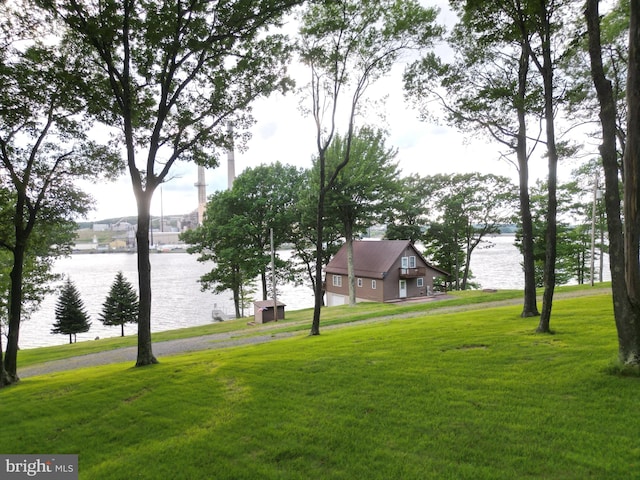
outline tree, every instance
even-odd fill
[[[401,186],[393,205],[393,212],[386,229],[385,235],[385,239],[392,240],[409,240],[414,244],[423,239],[423,229],[428,223],[427,215],[432,193],[430,192],[426,181],[418,175],[414,174],[400,180]]]
[[[68,278],[63,286],[55,308],[55,316],[56,320],[51,331],[52,334],[64,334],[69,335],[69,343],[75,343],[77,333],[82,333],[87,332],[90,328],[91,324],[90,320],[75,284]]]
[[[238,132],[250,124],[249,106],[253,100],[276,91],[286,91],[291,85],[285,74],[290,46],[284,36],[266,32],[270,26],[277,25],[283,15],[302,0],[271,0],[223,2],[173,0],[106,2],[95,2],[88,0],[36,0],[39,4],[62,20],[77,38],[77,45],[104,75],[99,84],[104,87],[103,95],[94,97],[93,111],[108,124],[116,126],[126,151],[126,160],[138,209],[137,242],[139,295],[138,344],[137,366],[156,363],[151,341],[151,269],[149,258],[150,203],[158,186],[169,179],[172,168],[177,161],[191,161],[211,167],[216,165],[215,147],[228,147],[232,141],[225,126],[231,121]]]
[[[356,283],[353,253],[353,243],[354,237],[376,223],[383,223],[391,209],[392,202],[399,190],[398,179],[397,151],[386,146],[383,131],[365,127],[355,131],[350,146],[350,162],[340,171],[326,197],[326,216],[335,216],[342,223],[342,230],[347,246],[349,290],[350,305],[356,305]],[[347,145],[346,139],[337,134],[326,154],[327,166],[331,169],[345,157]]]
[[[539,84],[530,73],[529,44],[531,34],[527,12],[521,8],[522,2],[504,1],[457,0],[450,3],[461,19],[447,40],[455,53],[452,61],[447,63],[432,56],[427,56],[413,63],[405,74],[405,88],[408,94],[420,108],[426,118],[435,98],[443,108],[446,121],[463,131],[488,137],[507,149],[499,155],[509,161],[515,155],[513,163],[518,170],[520,213],[522,228],[524,291],[522,317],[539,316],[536,295],[533,238],[529,196],[529,160],[539,142],[539,132],[531,132],[531,125],[539,124],[542,107],[540,103],[541,93]]]
[[[619,185],[619,172],[617,142],[617,128],[618,122],[616,104],[612,83],[604,69],[602,38],[598,0],[587,0],[585,12],[589,42],[589,55],[593,82],[599,103],[599,114],[602,131],[602,141],[600,148],[605,177],[605,202],[609,243],[610,264],[615,322],[618,336],[618,358],[622,365],[638,369],[640,364],[640,284],[637,280],[640,276],[638,260],[639,246],[637,237],[638,205],[640,186],[637,171],[638,167],[640,139],[637,129],[640,118],[640,78],[638,74],[640,67],[640,10],[636,2],[630,2],[629,45],[627,92],[627,135],[623,161],[624,206],[622,207]],[[622,223],[621,210],[626,221]]]
[[[243,241],[243,248],[249,245],[255,249],[262,289],[262,300],[268,299],[268,288],[272,275],[268,275],[271,265],[270,259],[271,241],[270,231],[273,230],[274,249],[278,249],[283,244],[291,241],[291,226],[295,220],[295,211],[294,207],[302,180],[303,173],[295,167],[277,162],[271,165],[263,165],[245,170],[235,179],[232,190],[237,203],[234,222],[246,223],[246,235]],[[285,281],[291,278],[283,273],[288,269],[278,257],[277,262],[279,266],[276,270],[281,280]]]
[[[569,221],[558,221],[557,226],[557,254],[555,271],[556,285],[563,285],[574,279],[580,284],[584,283],[587,261],[589,254],[590,238],[589,233],[590,225],[579,224],[580,216],[576,209],[580,206],[575,197],[580,193],[575,182],[559,184],[557,189],[558,207],[558,212],[561,218],[565,218]],[[546,230],[547,193],[548,189],[545,182],[538,181],[531,190],[531,207],[533,223],[534,252],[536,287],[544,287],[544,270],[546,251]],[[520,229],[516,236],[516,245],[522,250],[522,237]]]
[[[121,326],[121,336],[124,337],[124,325],[127,323],[137,323],[138,307],[138,299],[137,294],[132,284],[126,280],[121,270],[116,276],[108,295],[103,305],[103,310],[100,315],[100,319],[105,326],[113,326],[117,325]]]
[[[339,173],[349,163],[356,119],[369,86],[382,76],[387,74],[406,50],[430,46],[433,40],[442,32],[435,24],[436,10],[421,7],[417,1],[411,0],[392,1],[352,0],[340,0],[333,2],[311,3],[302,17],[300,57],[311,70],[311,111],[316,127],[317,162],[319,175],[315,233],[315,292],[314,312],[310,335],[318,335],[323,297],[322,280],[325,200]],[[345,139],[346,145],[342,159],[331,170],[327,166],[327,151],[338,129],[337,120],[344,93],[351,96],[346,113]]]
[[[219,292],[227,288],[233,291],[237,317],[241,316],[242,299],[248,286],[252,284],[256,276],[260,276],[262,287],[262,299],[266,301],[269,282],[272,275],[268,275],[271,262],[271,230],[273,230],[274,248],[279,248],[283,243],[291,241],[291,227],[295,220],[295,204],[302,179],[303,173],[294,167],[277,162],[272,165],[262,165],[245,171],[235,179],[232,189],[210,197],[202,226],[193,231],[183,233],[182,238],[191,245],[188,252],[200,254],[199,261],[216,261],[216,267],[202,278],[203,288],[213,288]],[[283,281],[290,280],[289,264],[276,257],[276,275]]]
[[[43,39],[45,32],[19,29],[25,22],[33,22],[15,12],[2,18],[1,36],[7,45],[0,57],[0,187],[10,198],[12,209],[3,209],[3,226],[0,230],[0,246],[12,253],[10,278],[7,346],[0,373],[0,386],[18,381],[17,362],[19,332],[25,300],[34,293],[32,282],[25,292],[25,275],[38,271],[44,281],[51,259],[67,252],[73,239],[73,219],[77,215],[86,213],[91,205],[91,197],[77,188],[75,181],[79,179],[99,179],[104,172],[107,176],[118,170],[119,162],[109,146],[90,140],[88,134],[91,124],[84,114],[87,107],[84,97],[92,88],[92,78],[84,58],[66,47],[66,38],[60,39],[60,44],[51,45],[51,39]],[[37,12],[25,12],[37,18]],[[39,260],[31,260],[30,255],[36,255]]]
[[[240,318],[242,314],[242,300],[245,296],[244,292],[254,281],[260,270],[260,263],[261,255],[256,251],[255,246],[245,241],[249,237],[251,226],[242,219],[243,208],[232,190],[215,193],[210,197],[206,207],[205,218],[202,225],[195,229],[184,232],[180,237],[189,245],[187,252],[193,254],[199,254],[198,261],[203,262],[213,261],[215,266],[211,270],[200,278],[202,291],[210,289],[218,293],[228,290],[232,290],[236,318]]]
[[[490,174],[469,173],[471,174],[435,175],[428,179],[434,186],[434,213],[438,214],[437,221],[440,225],[440,242],[445,235],[449,237],[453,245],[457,245],[458,249],[447,247],[445,243],[442,248],[449,248],[456,262],[439,262],[441,267],[456,267],[451,271],[456,277],[455,283],[456,289],[467,290],[470,273],[471,254],[482,243],[487,244],[486,236],[499,232],[499,226],[509,223],[515,207],[514,203],[517,197],[510,179]],[[460,263],[458,251],[463,253],[463,259]],[[432,235],[428,230],[427,236]]]
[[[291,224],[290,235],[290,241],[293,247],[293,252],[297,262],[291,266],[295,281],[301,284],[307,282],[315,294],[316,290],[316,281],[315,268],[318,252],[322,258],[323,269],[338,251],[343,243],[343,236],[339,218],[328,216],[323,221],[323,234],[324,240],[321,252],[316,251],[317,202],[319,188],[318,175],[318,170],[312,168],[305,171],[303,175],[294,208],[295,221]]]

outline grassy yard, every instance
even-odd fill
[[[16,386],[0,390],[3,416],[0,449],[3,453],[79,453],[81,479],[475,479],[636,479],[640,470],[640,410],[638,406],[639,378],[613,375],[617,346],[610,295],[554,301],[553,335],[534,334],[538,319],[519,319],[520,306],[489,308],[384,321],[346,329],[326,330],[318,337],[298,336],[277,342],[163,358],[159,365],[137,369],[126,363],[25,379]],[[330,309],[333,321],[339,322],[339,311]]]

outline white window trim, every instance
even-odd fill
[[[371,286],[372,290],[378,289],[377,288],[377,283],[375,279],[371,281]]]
[[[363,279],[361,278],[357,278],[357,285],[358,287],[362,287],[363,285]]]
[[[419,277],[418,279],[417,277],[417,287],[424,287],[424,279],[423,277]]]
[[[333,275],[333,277],[332,282],[333,286],[340,287],[342,286],[342,276],[340,275]]]
[[[414,256],[410,256],[408,262],[409,265],[408,268],[416,268],[416,257]]]

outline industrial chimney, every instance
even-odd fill
[[[198,180],[195,185],[198,190],[198,224],[202,226],[206,205],[206,193],[205,172],[205,168],[202,166],[198,166]]]

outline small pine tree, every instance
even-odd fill
[[[121,271],[116,274],[116,276],[106,300],[103,305],[103,310],[100,316],[102,323],[107,326],[121,325],[121,336],[124,336],[124,323],[137,323],[138,319],[138,296],[132,284],[125,279]]]
[[[86,332],[90,329],[91,322],[75,285],[69,277],[63,287],[55,309],[55,314],[56,320],[51,331],[52,334],[68,334],[70,343],[74,343],[76,339],[76,334]]]

